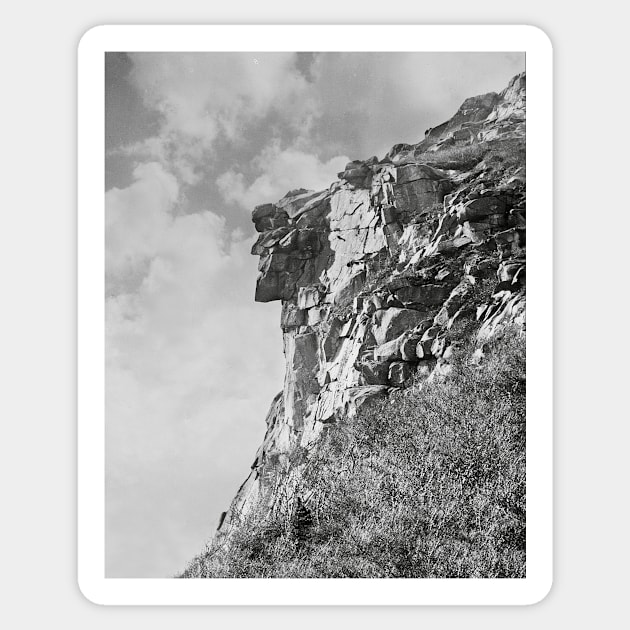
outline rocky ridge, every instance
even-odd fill
[[[484,342],[510,323],[525,327],[525,243],[526,239],[525,150],[525,106],[526,82],[524,73],[514,77],[504,91],[468,98],[450,120],[426,131],[424,139],[416,144],[396,144],[384,158],[350,162],[327,191],[292,190],[276,203],[256,206],[252,218],[259,236],[251,251],[260,258],[255,300],[263,302],[280,300],[286,372],[283,390],[273,400],[266,419],[267,432],[247,478],[218,527],[223,536],[262,498],[270,508],[291,509],[291,487],[299,476],[299,467],[291,463],[297,451],[308,456],[322,433],[355,414],[359,406],[371,398],[425,379],[448,378],[449,364],[460,348],[447,333],[461,320],[477,321],[475,360],[482,360]]]

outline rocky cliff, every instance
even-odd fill
[[[525,183],[525,73],[514,77],[504,91],[468,98],[451,119],[426,131],[420,143],[395,145],[385,157],[350,162],[326,191],[291,190],[280,201],[255,207],[252,218],[259,236],[251,252],[260,257],[255,299],[262,302],[280,299],[286,374],[282,391],[274,398],[266,418],[267,431],[249,475],[220,524],[219,535],[225,535],[261,500],[270,508],[291,510],[292,488],[300,474],[292,455],[299,451],[305,458],[316,447],[321,435],[353,416],[365,401],[428,379],[448,378],[450,365],[460,346],[448,333],[460,321],[475,322],[476,359],[483,357],[484,343],[508,324],[525,327],[525,266],[526,208]]]

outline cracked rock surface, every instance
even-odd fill
[[[447,330],[464,317],[478,321],[477,341],[481,344],[508,324],[525,327],[525,245],[526,241],[525,132],[526,79],[524,73],[514,77],[504,91],[468,98],[451,119],[427,131],[423,140],[415,144],[396,144],[383,159],[352,160],[326,191],[291,190],[279,201],[255,207],[251,218],[259,235],[251,253],[260,257],[255,299],[261,302],[280,300],[286,374],[282,391],[274,398],[267,416],[267,431],[248,478],[239,490],[219,529],[225,533],[262,496],[272,507],[281,492],[266,482],[269,467],[286,470],[279,483],[289,484],[300,471],[291,468],[291,453],[313,448],[321,434],[345,418],[351,418],[363,402],[407,386],[415,379],[448,378],[448,362],[458,348],[448,342]]]

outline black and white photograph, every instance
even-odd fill
[[[526,81],[525,54],[514,53],[106,53],[106,569],[108,577],[247,578],[520,578],[526,576]]]

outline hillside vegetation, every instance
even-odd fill
[[[300,483],[294,495],[300,499],[291,511],[269,510],[263,499],[228,536],[217,536],[204,553],[195,558],[180,577],[193,578],[321,578],[459,578],[463,577],[504,578],[525,577],[525,335],[515,327],[485,346],[485,356],[473,355],[473,345],[464,345],[453,359],[449,377],[420,382],[362,407],[355,418],[339,423],[320,441],[314,454],[294,454],[292,465],[301,468]]]

